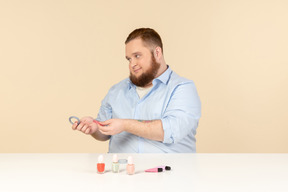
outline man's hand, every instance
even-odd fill
[[[72,129],[75,130],[77,130],[89,135],[91,135],[97,131],[98,127],[96,123],[94,121],[93,123],[93,118],[88,116],[86,117],[84,117],[80,119],[80,123],[79,126],[77,121],[72,125]]]
[[[109,135],[109,136],[118,134],[124,131],[128,132],[135,135],[149,139],[159,141],[163,141],[164,139],[164,131],[162,125],[162,121],[160,120],[149,120],[149,121],[126,119],[112,119],[105,121],[98,125],[98,131],[104,135]]]
[[[125,119],[111,119],[103,122],[101,122],[101,125],[98,125],[99,129],[100,132],[105,135],[115,135],[120,133],[124,131],[125,125]]]

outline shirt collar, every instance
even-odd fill
[[[158,80],[159,81],[167,85],[168,82],[170,78],[170,76],[172,72],[172,71],[169,66],[168,64],[167,67],[166,71],[163,72],[165,73],[163,73],[158,77],[153,80],[152,83]],[[128,78],[129,89],[132,89],[130,88],[135,87],[136,89],[136,86],[132,83],[130,79]]]
[[[163,71],[165,72],[160,75],[160,76],[153,80],[153,81],[158,80],[165,84],[167,84],[169,80],[170,76],[172,72],[172,71],[169,66],[168,64],[167,67],[166,71]]]

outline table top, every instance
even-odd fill
[[[42,154],[8,154],[0,154],[0,191],[6,192],[15,191],[27,191],[31,192],[36,191],[84,191],[115,191],[119,190],[132,191],[177,191],[181,190],[190,191],[222,191],[254,191],[268,192],[275,191],[288,191],[288,154],[216,154],[218,153],[208,154],[199,153],[193,154],[118,154],[119,159],[127,159],[128,156],[133,156],[135,165],[135,175],[128,175],[126,172],[126,164],[120,164],[120,173],[113,173],[111,170],[112,158],[113,154],[104,154],[105,174],[98,174],[96,170],[97,161],[99,154],[87,154],[83,153],[79,154],[52,154],[48,153]],[[158,173],[148,173],[143,170],[155,167],[165,165],[171,166],[172,170]]]

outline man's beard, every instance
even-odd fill
[[[130,72],[130,76],[129,77],[132,83],[137,86],[140,87],[144,87],[150,83],[154,79],[157,74],[158,71],[160,67],[160,63],[157,63],[155,59],[153,54],[152,53],[151,60],[151,64],[148,70],[138,77],[138,78]]]

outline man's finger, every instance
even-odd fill
[[[80,131],[85,132],[88,126],[89,125],[85,124],[84,125],[81,129]]]
[[[72,126],[72,129],[75,130],[78,124],[78,123],[79,122],[75,121]]]
[[[77,127],[77,130],[81,131],[82,127],[83,129],[84,124],[82,121]]]
[[[99,129],[100,133],[104,134],[105,135],[109,135],[109,132],[107,130],[103,130]]]
[[[100,131],[106,132],[110,130],[110,127],[105,125],[103,126],[99,125],[98,127]]]
[[[105,120],[107,121],[99,122],[100,125],[105,126],[111,124],[111,120]]]
[[[86,134],[90,134],[91,129],[89,128],[87,128],[84,133]]]

